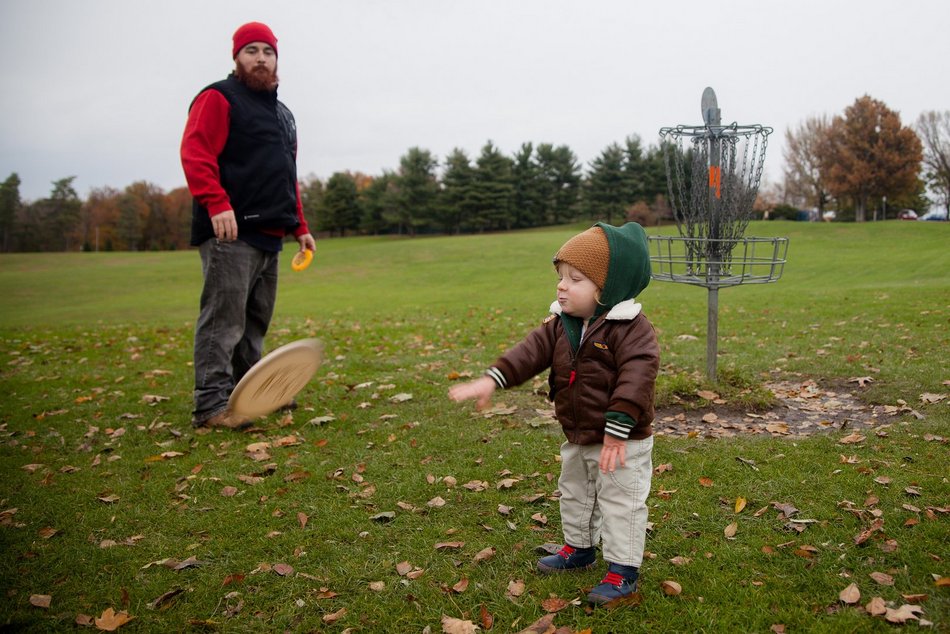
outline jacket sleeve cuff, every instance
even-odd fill
[[[606,413],[606,423],[605,432],[613,437],[623,440],[629,439],[631,433],[637,422],[625,413],[610,411]]]
[[[497,367],[493,366],[487,370],[485,374],[494,380],[497,385],[500,389],[507,389],[507,381],[503,373],[497,368]]]
[[[207,207],[209,216],[212,217],[217,215],[223,212],[233,210],[229,200],[225,200],[221,202],[211,203]]]

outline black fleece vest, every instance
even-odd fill
[[[230,125],[228,139],[218,159],[221,183],[228,195],[236,216],[239,232],[256,234],[258,229],[272,229],[291,231],[298,226],[296,187],[296,166],[295,159],[297,143],[295,121],[289,109],[277,99],[276,92],[264,92],[252,91],[232,74],[226,79],[212,84],[203,90],[215,89],[226,98],[230,106]],[[195,200],[193,206],[192,245],[198,245],[214,235],[208,211]]]

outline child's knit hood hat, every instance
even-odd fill
[[[600,300],[602,308],[598,313],[608,310],[620,302],[637,297],[649,284],[651,273],[648,242],[645,232],[641,226],[634,222],[628,222],[619,228],[599,221],[592,227],[568,240],[559,250],[552,260],[556,268],[561,261],[574,266],[595,283],[601,291]]]

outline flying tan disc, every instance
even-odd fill
[[[290,403],[296,395],[313,377],[323,360],[323,345],[319,340],[310,338],[291,342],[272,351],[255,364],[236,385],[227,403],[233,419],[248,420],[269,414]]]

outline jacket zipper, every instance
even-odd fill
[[[583,338],[579,344],[577,349],[572,358],[572,365],[569,377],[569,383],[568,388],[572,387],[576,380],[577,376],[577,371],[576,371],[578,359],[581,353],[581,349],[589,338],[591,333],[602,325],[603,319],[596,321],[594,326],[587,329]],[[571,442],[575,442],[580,431],[577,424],[578,419],[576,405],[576,394],[572,392],[571,395],[572,416],[575,423],[574,430],[574,438]]]

